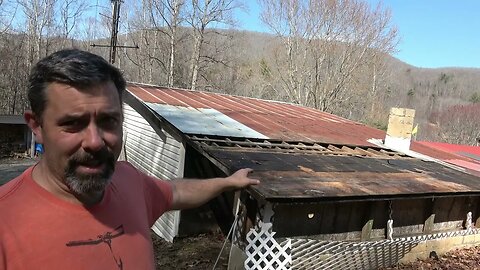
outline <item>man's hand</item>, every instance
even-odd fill
[[[257,179],[253,179],[248,177],[248,174],[253,171],[253,170],[249,168],[244,168],[246,169],[240,169],[230,176],[226,178],[231,186],[232,187],[228,190],[235,189],[245,188],[251,185],[256,185],[260,183],[261,182]]]
[[[251,185],[256,185],[260,183],[260,180],[249,178],[248,175],[253,169],[241,169],[229,176],[224,178],[216,178],[200,180],[198,179],[175,180],[171,182],[173,190],[173,200],[172,209],[183,209],[197,207],[205,203],[222,192],[245,188]]]

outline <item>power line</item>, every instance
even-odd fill
[[[108,45],[95,44],[91,44],[92,47],[106,47],[110,48],[110,52],[109,59],[110,63],[114,64],[116,60],[117,47],[118,48],[133,48],[137,49],[140,47],[136,46],[131,46],[117,45],[118,37],[118,32],[120,16],[120,12],[121,2],[124,0],[111,0],[112,6],[112,16],[111,33],[110,44]]]

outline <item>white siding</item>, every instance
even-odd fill
[[[179,140],[174,138],[163,129],[161,129],[162,134],[159,136],[146,120],[129,105],[124,104],[124,140],[126,156],[125,159],[137,168],[150,175],[163,179],[183,178],[185,149],[183,144]],[[177,234],[180,216],[179,211],[171,211],[163,215],[156,222],[152,228],[154,232],[166,240],[171,242]],[[125,157],[122,152],[121,157]]]

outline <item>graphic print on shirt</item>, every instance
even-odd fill
[[[68,242],[66,244],[67,247],[72,247],[88,245],[97,245],[103,243],[107,244],[114,260],[119,270],[123,270],[123,266],[122,259],[119,257],[117,258],[114,253],[112,247],[112,239],[113,239],[120,236],[124,234],[124,230],[123,225],[120,225],[112,231],[104,233],[105,234],[99,235],[98,235],[96,239],[77,240]]]

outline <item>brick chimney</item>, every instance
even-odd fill
[[[415,114],[415,110],[411,109],[401,108],[391,108],[389,118],[388,126],[384,144],[388,147],[395,150],[402,151],[408,151],[410,147],[411,138],[412,134],[413,124]]]

